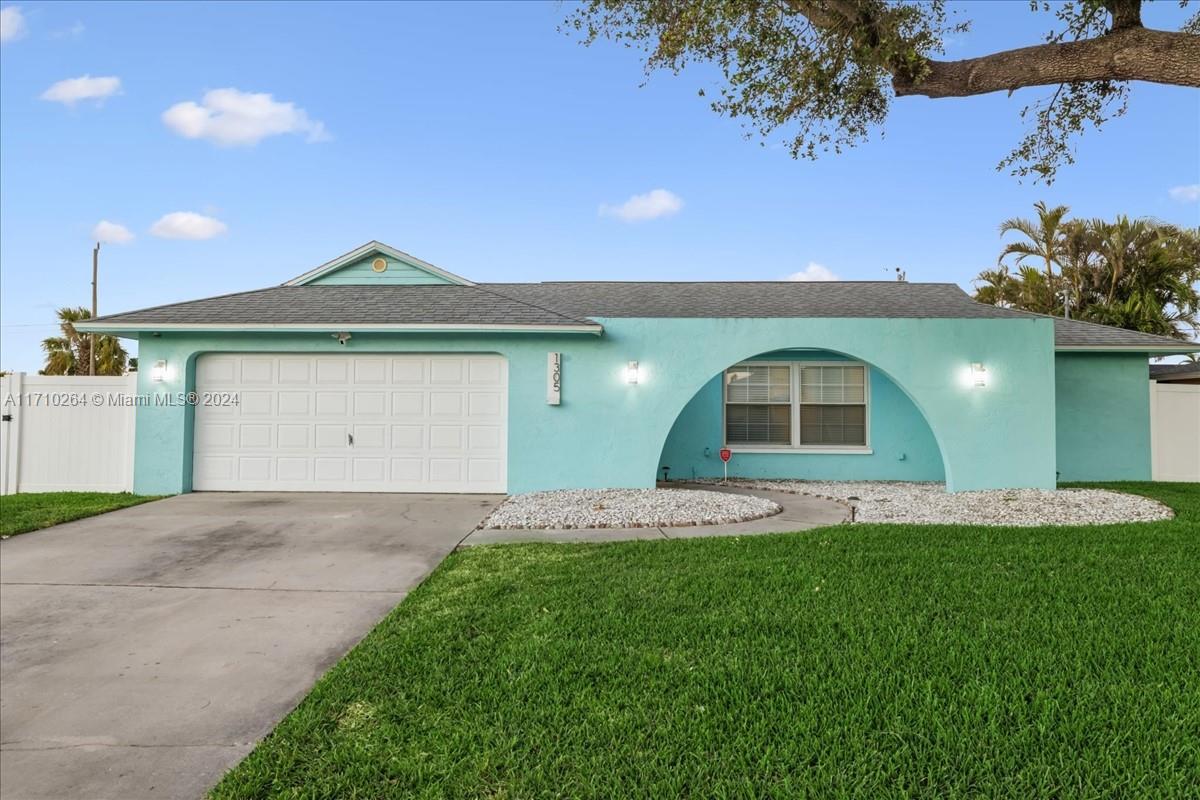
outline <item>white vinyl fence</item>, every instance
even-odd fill
[[[116,377],[44,376],[15,373],[0,378],[0,409],[4,415],[0,427],[0,494],[57,491],[128,491],[132,490],[135,406],[121,401],[136,394],[136,374]]]
[[[1155,481],[1200,481],[1200,385],[1150,381],[1151,399],[1152,474]]]

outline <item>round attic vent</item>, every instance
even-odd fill
[[[381,273],[385,271],[387,267],[387,261],[383,258],[377,258],[372,261],[371,267],[374,272]]]

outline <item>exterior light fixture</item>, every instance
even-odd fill
[[[847,503],[850,509],[850,523],[855,523],[856,521],[857,511],[860,500],[860,498],[856,496],[849,496],[847,499]]]
[[[626,382],[631,385],[636,385],[639,381],[639,365],[637,361],[629,361],[626,369],[625,376]]]
[[[974,387],[986,387],[987,383],[987,372],[983,364],[978,362],[971,363],[971,374]]]
[[[150,371],[150,374],[152,381],[159,383],[163,382],[166,378],[167,374],[167,362],[164,360],[157,360],[154,364]]]

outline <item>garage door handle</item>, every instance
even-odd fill
[[[348,442],[349,446],[353,446],[354,442],[354,439],[352,434],[348,434]]]

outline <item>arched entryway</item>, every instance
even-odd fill
[[[879,367],[852,354],[824,349],[794,348],[755,354],[713,375],[685,404],[667,434],[659,461],[659,472],[678,480],[720,477],[725,471],[718,453],[723,446],[733,451],[728,475],[747,478],[789,478],[815,480],[876,480],[945,481],[945,466],[941,449],[925,415],[900,384]]]

